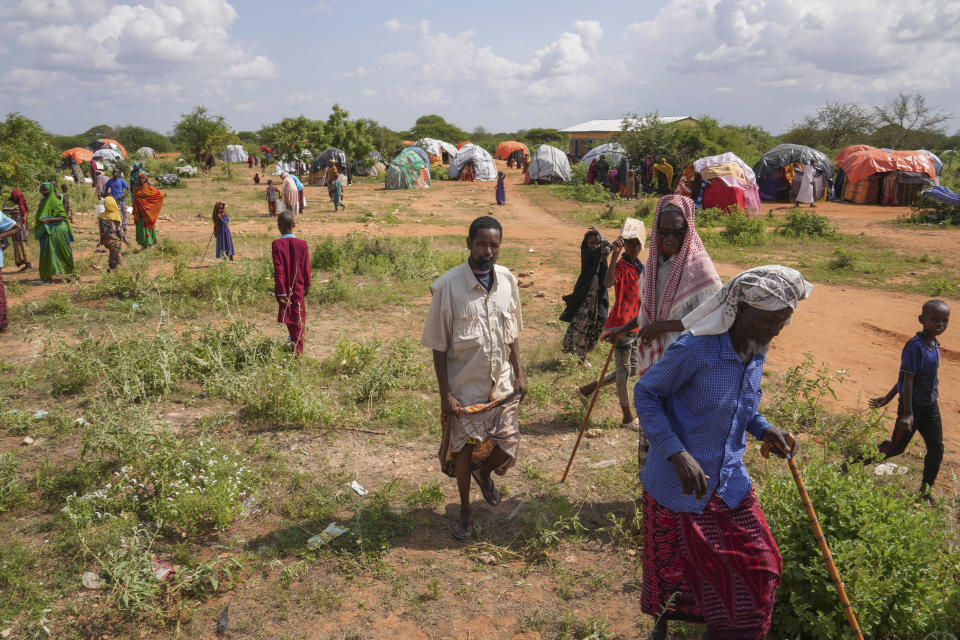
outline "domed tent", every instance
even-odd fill
[[[64,151],[61,155],[61,157],[73,157],[78,163],[87,162],[93,159],[94,153],[88,149],[80,147],[75,147]]]
[[[93,157],[104,162],[109,163],[121,162],[123,158],[122,154],[117,150],[105,147],[94,152]]]
[[[426,153],[426,151],[419,147],[414,145],[407,147],[412,150],[416,153],[421,156],[425,163],[429,166],[430,162],[429,154]]]
[[[469,141],[466,141],[459,143],[456,148],[459,150],[463,148],[463,147],[467,145],[473,144],[473,143]]]
[[[484,148],[471,144],[463,147],[451,161],[448,170],[448,177],[459,180],[469,180],[471,175],[474,181],[492,181],[497,179],[497,168],[491,155]],[[464,169],[472,162],[472,172],[465,172]]]
[[[789,200],[795,172],[799,168],[807,165],[811,160],[824,177],[821,185],[814,184],[815,200],[821,200],[829,194],[829,185],[833,182],[834,168],[829,158],[823,153],[807,146],[792,144],[781,144],[764,154],[753,167],[759,190],[760,198],[768,200]]]
[[[530,158],[530,153],[528,147],[523,143],[516,141],[505,141],[499,143],[496,150],[495,157],[501,160],[507,160],[513,155],[515,162],[519,162],[523,157]]]
[[[836,157],[836,165],[838,169],[835,190],[847,201],[862,204],[912,204],[923,189],[938,183],[933,156],[928,152],[879,149],[865,145],[855,145],[842,150]]]
[[[625,150],[620,143],[606,143],[590,150],[581,158],[580,162],[588,166],[595,160],[599,159],[602,155],[608,157],[610,166],[615,167],[619,165]]]
[[[424,158],[425,154],[421,149],[410,147],[401,151],[394,159],[386,170],[385,189],[390,190],[427,188],[431,186],[429,167],[429,160]]]
[[[439,164],[448,163],[457,154],[458,149],[451,144],[444,141],[430,138],[423,138],[417,141],[417,146],[426,151],[429,157],[431,164]],[[444,162],[444,153],[447,157]]]
[[[247,162],[249,155],[242,145],[228,145],[221,154],[221,160],[230,163]]]
[[[136,150],[137,155],[141,158],[155,158],[156,154],[155,150],[149,147],[142,147]]]
[[[728,213],[733,205],[738,205],[748,213],[760,214],[759,192],[754,171],[733,153],[728,153],[701,158],[689,165],[683,170],[675,193],[689,197],[703,208],[719,208]]]
[[[87,147],[94,152],[104,148],[116,150],[120,153],[122,158],[126,158],[128,155],[124,147],[114,139],[105,138],[96,140]]]
[[[277,159],[275,168],[272,175],[280,175],[285,172],[293,174],[300,174],[308,172],[314,155],[308,150],[303,150],[299,157],[292,160],[283,160]]]
[[[568,182],[572,176],[571,166],[565,153],[561,149],[542,143],[533,154],[528,169],[529,182],[546,183]]]
[[[337,168],[339,174],[346,175],[348,183],[352,182],[352,175],[353,171],[348,158],[345,152],[337,148],[327,148],[316,156],[310,166],[310,175],[308,179],[309,184],[316,186],[323,186],[325,182],[326,171],[329,166],[331,160],[333,160]]]
[[[383,175],[386,169],[386,165],[384,163],[382,154],[374,149],[368,156],[365,162],[361,163],[366,166],[358,166],[358,163],[353,163],[351,170],[354,175],[368,177],[377,177]]]

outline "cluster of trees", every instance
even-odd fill
[[[556,129],[537,128],[508,132],[493,133],[488,131],[483,127],[477,127],[470,134],[446,121],[440,115],[425,115],[417,119],[413,127],[408,131],[398,133],[399,139],[414,140],[429,138],[440,139],[456,145],[465,141],[469,141],[484,148],[492,154],[495,150],[498,143],[507,140],[516,140],[525,144],[532,149],[542,144],[548,144],[562,148],[567,146],[567,138]]]
[[[867,144],[881,148],[946,150],[960,147],[960,134],[947,136],[943,127],[953,116],[928,104],[925,96],[919,92],[907,93],[902,92],[883,105],[869,107],[852,103],[828,103],[804,119],[781,137],[783,141],[815,147],[832,153],[852,144]]]
[[[85,147],[97,139],[108,138],[116,140],[121,144],[131,153],[142,147],[150,147],[159,153],[170,152],[174,151],[174,144],[170,137],[161,133],[144,127],[133,125],[127,125],[115,127],[105,124],[101,124],[90,128],[85,132],[70,136],[50,135],[51,143],[61,152],[72,147]]]

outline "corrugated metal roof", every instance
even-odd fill
[[[561,133],[571,133],[602,132],[606,133],[619,132],[621,129],[622,119],[601,119],[588,121],[560,130]],[[671,123],[687,119],[694,119],[690,116],[659,116],[659,121],[663,123]]]

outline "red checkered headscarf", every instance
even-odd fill
[[[20,189],[14,189],[11,193],[11,197],[18,205],[20,209],[20,213],[24,215],[28,213],[29,211],[24,195]]]

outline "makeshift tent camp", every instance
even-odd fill
[[[65,157],[69,156],[74,158],[78,162],[88,162],[93,159],[94,153],[88,149],[80,147],[75,147],[64,151],[61,155],[61,157]]]
[[[117,150],[105,147],[94,152],[92,157],[108,162],[118,162],[123,160],[122,154]]]
[[[692,198],[702,208],[719,208],[728,213],[733,205],[738,205],[748,213],[760,214],[760,198],[754,171],[733,153],[728,153],[701,158],[689,165],[683,171],[674,193]]]
[[[922,190],[938,183],[932,154],[918,151],[898,151],[879,149],[864,145],[856,145],[842,150],[836,157],[838,172],[835,189],[839,192],[844,200],[861,204],[912,204]]]
[[[149,147],[142,147],[136,150],[137,155],[141,158],[155,158],[156,154],[155,150]]]
[[[473,178],[477,181],[491,181],[496,180],[498,172],[492,156],[482,147],[473,144],[464,146],[450,162],[448,170],[448,176],[458,180],[463,177],[464,169],[468,163],[473,163]]]
[[[126,158],[128,154],[123,146],[114,139],[105,138],[103,139],[96,140],[87,147],[94,152],[104,148],[116,150],[121,154],[122,158]]]
[[[429,162],[422,150],[410,147],[401,151],[386,170],[385,189],[389,190],[427,188],[431,186],[429,167]]]
[[[812,160],[815,166],[822,174],[822,185],[815,185],[815,193],[821,195],[815,199],[820,199],[830,192],[827,188],[833,179],[834,171],[833,165],[825,154],[815,149],[806,146],[793,144],[782,144],[765,153],[753,167],[761,198],[769,200],[789,200],[795,171],[799,168],[806,165]]]
[[[368,176],[375,177],[383,175],[386,168],[386,164],[384,164],[382,155],[378,151],[374,150],[368,156],[362,167],[355,163],[352,164],[351,170],[354,175],[361,176]]]
[[[444,141],[430,138],[423,138],[417,141],[417,146],[425,150],[430,158],[431,164],[440,164],[444,163],[444,152],[447,156],[446,163],[457,154],[458,149],[451,144]]]
[[[499,160],[506,160],[514,153],[520,149],[526,157],[530,156],[528,147],[523,143],[516,141],[505,141],[498,144],[495,155]]]
[[[588,166],[595,160],[603,156],[607,157],[609,165],[616,168],[619,165],[625,150],[620,143],[606,143],[590,150],[581,158],[581,162]]]
[[[546,183],[568,182],[572,176],[572,171],[568,158],[562,150],[549,145],[544,144],[537,148],[532,157],[528,169],[528,174],[530,182]]]
[[[243,162],[247,162],[249,156],[246,150],[240,145],[228,145],[221,154],[221,160],[232,163]]]

